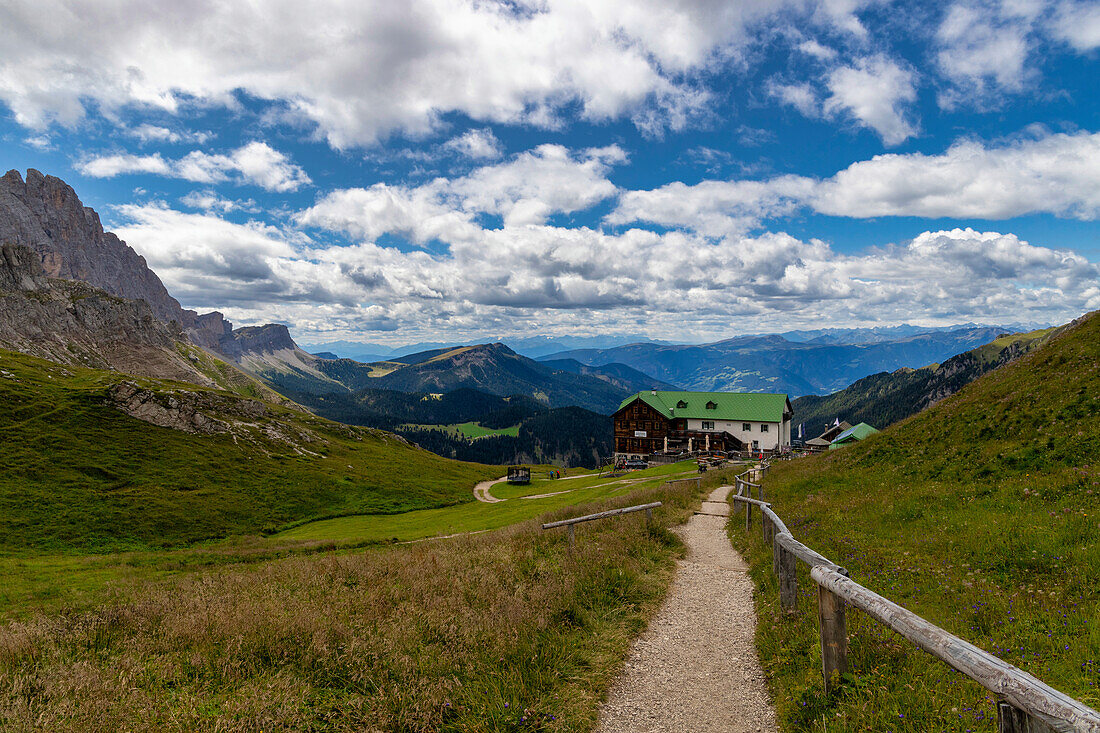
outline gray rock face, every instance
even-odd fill
[[[29,249],[4,243],[0,248],[0,347],[63,363],[127,372],[147,376],[186,380],[206,386],[213,383],[177,350],[177,340],[181,335],[155,316],[147,302],[116,297],[86,283],[47,277],[38,256]]]
[[[231,340],[223,340],[223,347],[227,349],[226,353],[236,352],[236,354],[251,353],[271,353],[286,349],[293,350],[299,349],[290,335],[287,326],[280,324],[268,324],[257,327],[244,327],[233,330]]]
[[[83,206],[75,191],[61,179],[28,169],[25,182],[18,171],[12,170],[0,178],[0,245],[8,243],[28,248],[36,256],[41,268],[37,275],[30,275],[25,262],[9,263],[7,278],[18,269],[19,277],[32,277],[32,281],[0,284],[3,289],[26,294],[38,286],[59,295],[65,289],[73,297],[79,284],[61,285],[61,280],[83,282],[100,290],[89,302],[76,306],[52,328],[44,311],[36,311],[25,328],[15,328],[16,306],[9,302],[4,317],[9,327],[9,346],[16,336],[36,342],[34,354],[43,355],[47,341],[58,345],[59,338],[49,338],[50,330],[69,333],[96,332],[95,341],[111,338],[113,342],[145,342],[156,329],[143,323],[133,305],[121,306],[113,320],[107,309],[95,316],[91,310],[108,294],[148,305],[147,312],[166,325],[170,334],[184,337],[192,343],[242,365],[248,354],[265,354],[285,349],[298,351],[285,326],[272,324],[235,330],[219,311],[201,315],[181,307],[140,255],[111,232],[104,232],[99,216],[93,209]],[[25,297],[17,309],[20,316],[31,317]],[[71,320],[76,313],[90,321],[76,325]],[[47,351],[65,361],[62,351],[52,347]],[[112,335],[104,331],[112,324],[120,330]],[[12,249],[11,257],[24,257]],[[173,378],[190,378],[174,372]],[[138,369],[134,373],[147,374],[147,370]]]
[[[232,425],[223,418],[232,417],[253,421],[266,415],[267,411],[262,402],[237,398],[229,398],[216,394],[187,391],[167,393],[145,389],[131,382],[122,382],[112,386],[109,392],[108,403],[133,417],[155,425],[191,433],[213,434],[230,432]]]
[[[84,207],[74,190],[61,179],[29,169],[25,183],[17,170],[10,171],[0,179],[0,243],[9,242],[29,247],[38,255],[46,274],[51,277],[83,281],[119,297],[146,301],[155,315],[165,322],[175,320],[185,329],[192,325],[196,313],[184,310],[168,292],[159,278],[147,265],[145,259],[112,233],[104,232],[99,216],[92,208]]]

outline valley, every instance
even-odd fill
[[[0,220],[9,219],[0,255],[0,431],[6,438],[0,488],[0,671],[0,728],[66,730],[263,728],[361,730],[365,720],[382,730],[590,730],[632,644],[655,613],[690,554],[676,531],[712,492],[722,495],[744,464],[701,470],[693,459],[616,474],[606,469],[614,448],[610,414],[627,397],[689,385],[700,390],[792,391],[796,422],[870,421],[885,429],[856,445],[776,464],[763,488],[794,531],[885,594],[1090,704],[1095,701],[1097,517],[1095,405],[1100,319],[1094,312],[1058,328],[1007,334],[997,327],[842,329],[750,336],[691,346],[652,341],[554,353],[551,340],[531,337],[532,359],[499,342],[441,345],[364,362],[301,349],[283,323],[234,327],[218,310],[200,315],[179,306],[152,271],[57,179],[30,172],[6,176],[0,189]],[[783,729],[807,730],[823,715],[834,730],[885,730],[901,709],[935,730],[976,725],[992,715],[989,699],[856,619],[852,674],[838,693],[821,687],[814,621],[775,615],[770,549],[729,525],[728,535],[751,563],[758,616],[757,647]],[[575,544],[543,522],[658,501],[650,524],[639,513],[600,520],[576,530]],[[530,484],[494,483],[512,463],[532,470]],[[966,715],[945,715],[961,699]]]

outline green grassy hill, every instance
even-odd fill
[[[336,424],[288,407],[187,384],[131,377],[112,372],[63,365],[12,352],[0,351],[0,431],[4,444],[4,470],[0,477],[0,550],[102,550],[177,545],[211,537],[262,532],[307,519],[356,513],[391,513],[441,506],[472,500],[470,488],[479,480],[499,475],[499,468],[454,462],[415,448],[390,433]],[[148,423],[118,409],[124,402],[132,413],[177,422],[196,433]]]
[[[1100,707],[1100,525],[1100,316],[1093,312],[1027,356],[985,375],[945,401],[852,447],[779,465],[767,478],[766,493],[797,538],[848,568],[855,580],[1095,707]],[[848,618],[853,678],[836,698],[823,697],[810,581],[800,579],[802,615],[788,620],[778,614],[769,550],[735,532],[749,547],[755,576],[764,587],[757,602],[762,621],[757,638],[786,730],[808,730],[827,717],[830,730],[886,730],[900,725],[907,730],[968,730],[985,724],[994,712],[989,694],[855,612]]]

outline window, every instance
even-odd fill
[[[742,431],[745,432],[751,432],[751,423],[743,423],[742,426]]]
[[[687,403],[685,401],[681,400],[677,403],[676,407],[680,409],[686,408],[687,407]]]
[[[701,429],[705,431],[714,430],[714,421],[702,421],[701,425]]]
[[[710,410],[715,410],[717,409],[717,405],[716,403],[712,401],[708,401],[705,406],[705,409]]]
[[[760,432],[764,433],[768,432],[769,426],[766,424],[761,424],[760,428]]]

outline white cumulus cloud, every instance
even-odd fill
[[[296,218],[301,225],[324,227],[372,240],[388,232],[399,233],[419,245],[434,239],[456,240],[469,238],[474,214],[500,215],[506,225],[542,224],[552,214],[573,212],[585,209],[616,194],[618,188],[606,177],[611,167],[626,160],[626,153],[616,146],[572,152],[561,145],[543,145],[519,154],[506,161],[477,168],[465,176],[453,179],[440,178],[418,187],[376,184],[368,188],[343,189],[331,192]]]
[[[617,207],[607,218],[608,223],[619,225],[645,221],[715,236],[749,231],[769,219],[786,216],[803,206],[821,214],[857,218],[896,216],[997,220],[1040,213],[1090,221],[1100,218],[1100,133],[1048,134],[991,146],[974,140],[961,140],[940,154],[885,154],[854,163],[826,179],[789,175],[763,180],[704,181],[690,186],[677,182],[649,191],[623,191]]]
[[[940,155],[883,155],[855,163],[820,184],[809,202],[820,213],[854,217],[907,216],[1002,219],[1042,212],[1087,220],[1100,217],[1100,133],[1056,134],[993,147],[973,141],[960,141]]]
[[[94,108],[110,114],[129,105],[176,114],[195,104],[234,106],[237,93],[271,102],[312,123],[334,147],[369,144],[394,131],[422,133],[435,129],[445,114],[458,113],[483,122],[552,125],[563,110],[576,108],[582,118],[595,121],[624,116],[651,123],[653,110],[675,125],[677,116],[700,105],[700,93],[684,77],[706,68],[717,57],[736,53],[747,42],[747,29],[787,8],[802,12],[817,5],[799,0],[765,0],[753,3],[645,0],[521,0],[515,3],[467,0],[413,0],[397,3],[381,0],[253,3],[242,0],[161,4],[124,0],[72,4],[58,0],[15,0],[0,11],[0,95],[21,125],[41,128],[54,121],[72,126]],[[829,24],[857,29],[856,4],[827,0],[820,16]]]
[[[915,74],[882,55],[858,60],[855,65],[838,67],[828,74],[826,84],[831,96],[824,100],[823,109],[829,115],[848,113],[861,125],[874,130],[887,145],[897,145],[917,133],[916,125],[910,120],[905,108],[916,100]]]
[[[502,154],[501,144],[492,131],[487,129],[470,130],[465,133],[446,142],[442,147],[469,158],[479,160],[491,160],[500,158]]]
[[[302,168],[291,161],[288,156],[260,141],[253,141],[227,154],[212,154],[201,151],[193,151],[178,159],[166,159],[159,153],[150,155],[114,154],[87,157],[76,164],[76,169],[88,176],[105,178],[134,173],[144,173],[187,180],[200,183],[215,183],[234,179],[238,182],[256,185],[270,191],[284,192],[294,191],[312,181]]]

